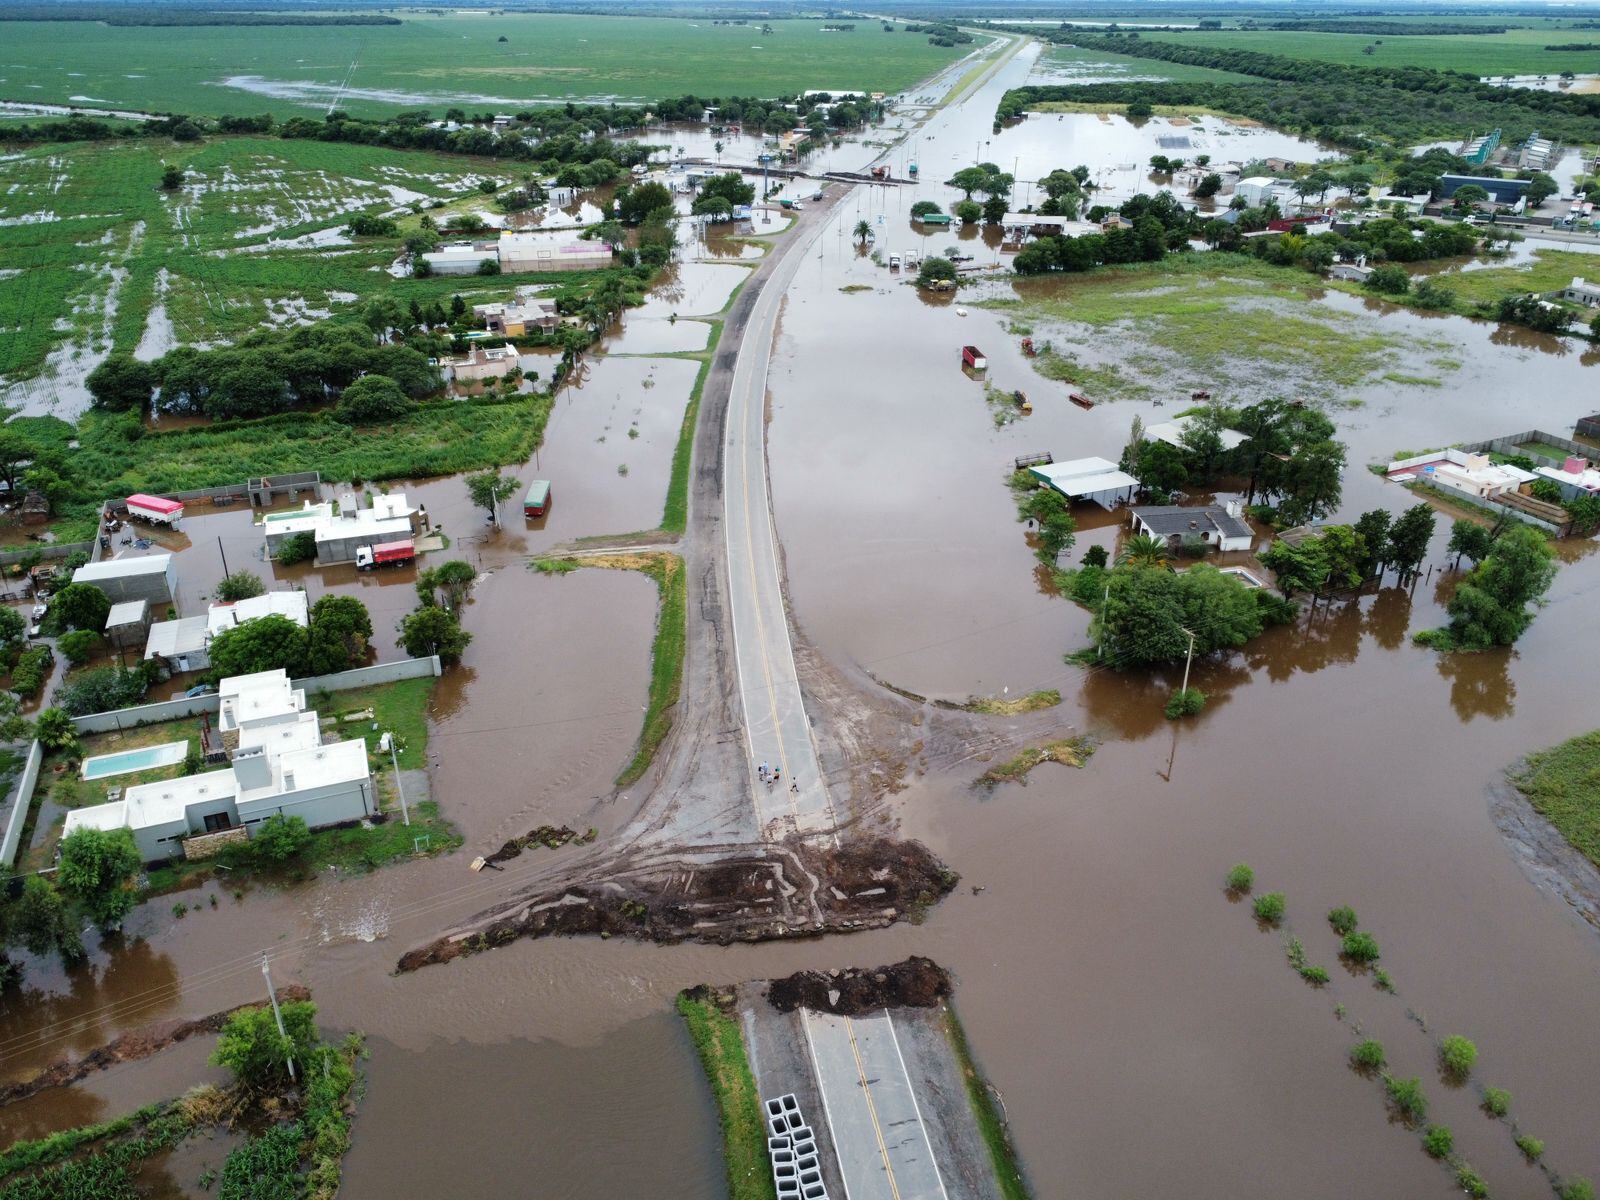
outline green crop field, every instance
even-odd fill
[[[325,111],[333,101],[355,115],[376,115],[405,108],[510,109],[569,99],[627,102],[685,95],[773,95],[807,89],[848,88],[894,92],[918,82],[973,48],[936,48],[921,34],[886,33],[872,20],[857,21],[854,32],[823,32],[821,20],[778,20],[765,35],[760,25],[714,25],[711,20],[530,14],[407,14],[400,26],[117,27],[87,22],[6,22],[2,93],[8,98],[208,115],[271,112],[281,117]]]
[[[1042,53],[1028,82],[1037,85],[1081,83],[1116,83],[1148,80],[1154,82],[1254,82],[1253,78],[1232,72],[1065,46],[1050,46]]]
[[[346,144],[239,137],[186,145],[147,142],[35,147],[0,165],[0,327],[0,379],[27,379],[38,374],[50,353],[69,346],[135,349],[154,305],[161,302],[180,342],[216,342],[295,315],[323,312],[383,289],[432,299],[441,281],[394,279],[385,271],[395,257],[394,245],[276,246],[269,241],[342,225],[353,211],[387,211],[419,199],[449,198],[469,192],[486,173],[509,182],[510,173],[490,171],[482,160]],[[179,163],[187,174],[184,188],[172,194],[157,187],[165,162]]]
[[[1396,67],[1413,66],[1491,76],[1540,74],[1554,76],[1568,70],[1577,74],[1600,73],[1600,51],[1548,52],[1542,48],[1549,44],[1600,43],[1600,32],[1547,27],[1511,30],[1503,34],[1412,36],[1286,31],[1209,31],[1178,34],[1154,32],[1142,36],[1152,39],[1176,41],[1186,46],[1250,50],[1296,58],[1329,61],[1342,64]]]

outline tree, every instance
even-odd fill
[[[160,184],[161,190],[170,191],[176,191],[183,186],[185,176],[182,168],[174,164],[165,164]]]
[[[1207,487],[1215,481],[1225,453],[1221,434],[1224,427],[1225,418],[1217,406],[1210,406],[1187,423],[1180,436],[1186,465],[1190,478]]]
[[[1410,277],[1404,269],[1396,265],[1389,264],[1377,267],[1369,275],[1363,285],[1370,290],[1389,295],[1403,295],[1410,290]]]
[[[672,211],[673,205],[672,193],[663,184],[651,181],[640,184],[628,190],[620,199],[620,218],[626,225],[640,225],[649,216],[661,210]]]
[[[131,878],[141,867],[141,858],[131,831],[125,828],[107,830],[85,827],[76,830],[61,841],[57,883],[66,893],[74,898],[97,927],[106,932],[116,929],[136,902],[136,894],[131,885]]]
[[[78,745],[77,732],[70,715],[59,707],[49,707],[40,712],[35,721],[34,735],[45,749],[53,751],[72,752]]]
[[[312,530],[288,535],[279,544],[275,557],[278,563],[286,566],[313,559],[316,554],[315,534]]]
[[[90,630],[74,630],[60,637],[58,645],[65,657],[75,666],[80,666],[87,662],[96,652],[102,640],[100,635]]]
[[[453,612],[458,610],[469,594],[477,576],[470,563],[462,560],[450,560],[419,573],[416,588],[423,605],[439,606]]]
[[[501,475],[497,467],[480,473],[468,475],[465,482],[472,502],[485,509],[493,522],[498,526],[498,509],[500,504],[516,492],[521,483],[516,479]]]
[[[1446,551],[1455,554],[1455,567],[1459,568],[1462,557],[1470,558],[1475,565],[1486,557],[1492,545],[1495,534],[1488,528],[1468,519],[1458,519],[1453,522],[1451,534]]]
[[[1072,546],[1076,525],[1070,514],[1070,505],[1067,499],[1052,488],[1042,487],[1030,493],[1023,507],[1023,515],[1038,523],[1038,559],[1048,566],[1053,566],[1061,554]]]
[[[1392,517],[1387,509],[1375,509],[1362,514],[1354,526],[1355,533],[1361,540],[1366,552],[1362,573],[1364,579],[1380,574],[1388,562],[1387,555]]]
[[[720,222],[730,220],[733,214],[733,206],[724,198],[720,196],[709,196],[696,199],[691,208],[691,214],[706,216],[714,222]]]
[[[938,281],[954,281],[957,276],[955,264],[947,258],[931,256],[922,260],[918,273],[917,282],[920,287]]]
[[[952,215],[963,225],[971,224],[979,220],[983,212],[982,206],[973,200],[963,200],[957,202],[952,208]]]
[[[153,364],[140,361],[127,354],[111,354],[84,378],[84,382],[96,407],[111,411],[141,411],[148,407],[160,378],[159,372]]]
[[[1510,645],[1520,637],[1534,617],[1527,607],[1540,598],[1549,587],[1556,569],[1546,536],[1529,526],[1519,524],[1503,532],[1483,560],[1460,582],[1446,609],[1451,617],[1447,636],[1452,646],[1466,650],[1479,650],[1498,645]]]
[[[461,629],[458,621],[452,614],[436,606],[426,604],[405,617],[400,626],[401,641],[410,657],[423,657],[437,653],[443,662],[452,663],[459,660],[472,635]]]
[[[310,844],[311,834],[306,822],[299,816],[289,816],[279,813],[269,817],[259,825],[251,836],[250,843],[253,854],[269,863],[283,863],[299,855]]]
[[[989,181],[989,173],[979,166],[962,168],[946,181],[947,185],[962,190],[966,199],[970,200],[974,192],[984,189]]]
[[[11,647],[22,641],[27,630],[27,621],[19,610],[8,608],[0,608],[0,646]]]
[[[921,220],[924,216],[938,214],[943,211],[939,204],[930,200],[922,200],[914,203],[909,210],[912,219]]]
[[[1117,564],[1144,567],[1159,567],[1169,565],[1170,556],[1168,546],[1162,538],[1147,534],[1138,534],[1129,538],[1117,556]]]
[[[873,239],[874,233],[871,225],[866,219],[860,219],[855,225],[852,232],[853,240],[859,244]]]
[[[20,468],[34,461],[36,451],[32,445],[12,429],[0,427],[0,479],[4,480],[8,489],[15,492]]]
[[[22,891],[11,912],[11,933],[29,953],[40,957],[58,951],[64,964],[71,965],[83,959],[86,954],[77,926],[61,893],[42,876],[32,874],[24,881]]]
[[[307,666],[310,672],[317,675],[337,673],[362,664],[367,657],[373,629],[370,615],[365,605],[355,597],[325,594],[312,607],[309,614],[310,626],[307,641]]]
[[[1219,173],[1212,172],[1205,175],[1195,187],[1194,194],[1198,199],[1208,199],[1215,196],[1221,189],[1222,179]]]
[[[1417,504],[1406,510],[1394,523],[1387,542],[1386,562],[1403,576],[1415,572],[1425,556],[1435,528],[1435,513],[1427,504]]]
[[[143,672],[108,666],[88,670],[77,674],[56,693],[56,703],[71,717],[109,711],[139,703],[149,687]]]
[[[1323,517],[1338,507],[1342,493],[1342,473],[1345,461],[1345,446],[1331,439],[1325,439],[1303,447],[1292,455],[1289,462],[1281,465],[1278,483],[1283,498],[1279,506],[1282,515],[1288,523],[1297,524]]]
[[[370,374],[357,379],[342,393],[336,412],[338,419],[351,424],[371,424],[393,420],[409,412],[412,407],[411,400],[393,379],[379,374]]]
[[[1469,207],[1488,202],[1490,198],[1488,191],[1478,184],[1467,184],[1456,189],[1451,198],[1454,207],[1459,210],[1463,210]]]
[[[269,614],[243,622],[217,635],[210,644],[211,675],[220,678],[283,669],[292,677],[306,674],[309,635],[307,630],[288,618],[278,614]]]
[[[49,628],[57,630],[83,629],[98,633],[103,630],[111,605],[108,595],[96,586],[86,583],[70,583],[52,596],[47,617]]]
[[[1294,545],[1280,537],[1259,555],[1261,562],[1273,572],[1278,586],[1285,598],[1301,591],[1320,594],[1328,577],[1329,569],[1321,538],[1307,538]]]
[[[266,589],[260,577],[251,572],[242,570],[224,577],[217,586],[215,594],[216,600],[221,603],[230,603],[264,594]]]
[[[1432,310],[1448,310],[1454,306],[1455,291],[1438,280],[1429,278],[1418,283],[1412,293],[1412,302],[1420,307]]]
[[[252,1088],[268,1088],[287,1082],[289,1059],[293,1058],[303,1070],[308,1052],[316,1045],[318,1038],[315,1023],[316,1005],[309,1001],[289,1001],[279,1005],[285,1032],[280,1035],[272,1008],[264,1006],[240,1010],[228,1016],[210,1060],[214,1064],[229,1069],[239,1083]]]
[[[997,225],[1002,224],[1009,209],[1009,203],[1007,197],[999,195],[994,195],[985,200],[982,207],[982,214],[984,222],[991,225]]]
[[[1188,472],[1182,450],[1163,441],[1143,441],[1136,447],[1126,447],[1123,453],[1123,469],[1135,476],[1146,490],[1155,493],[1169,494],[1178,491],[1188,482]]]
[[[1108,575],[1108,592],[1092,628],[1118,665],[1180,661],[1189,653],[1191,632],[1196,656],[1242,645],[1262,631],[1262,609],[1249,587],[1203,563],[1181,573],[1132,567],[1117,568]]]

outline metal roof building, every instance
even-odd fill
[[[101,589],[114,602],[145,600],[152,604],[172,602],[176,588],[175,557],[169,553],[135,556],[125,556],[88,564],[75,570],[72,579],[74,583],[90,583]]]
[[[1237,501],[1231,501],[1225,506],[1214,505],[1196,506],[1148,506],[1132,508],[1129,518],[1139,532],[1161,539],[1174,546],[1186,543],[1211,545],[1222,551],[1249,550],[1253,544],[1254,532],[1242,518],[1242,510]]]
[[[1139,486],[1138,480],[1103,458],[1089,457],[1065,462],[1040,464],[1029,468],[1030,473],[1061,494],[1073,500],[1088,500],[1110,509],[1131,500]]]

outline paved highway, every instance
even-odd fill
[[[770,838],[831,832],[837,824],[799,688],[779,572],[779,557],[769,497],[765,450],[765,406],[770,352],[782,297],[826,220],[817,220],[790,234],[794,244],[773,246],[785,256],[758,296],[738,348],[725,429],[725,529],[730,607],[747,746],[748,780],[763,836]],[[777,784],[764,783],[757,772],[763,762],[780,775]]]
[[[827,1119],[849,1200],[949,1200],[888,1010],[853,1018],[800,1010]]]

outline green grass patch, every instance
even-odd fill
[[[1509,780],[1539,813],[1549,820],[1569,843],[1592,862],[1600,867],[1600,731],[1594,731],[1568,740],[1552,748],[1534,753],[1508,773]]]
[[[1565,287],[1576,276],[1594,275],[1595,271],[1595,256],[1581,252],[1541,249],[1534,252],[1530,260],[1513,265],[1443,273],[1434,277],[1449,286],[1455,292],[1457,308],[1466,308],[1479,301],[1492,303],[1509,293],[1543,292]],[[1600,70],[1600,54],[1597,55],[1594,69]]]
[[[775,1194],[767,1151],[760,1099],[737,1018],[722,1011],[703,987],[679,993],[675,1005],[686,1024],[717,1104],[723,1139],[730,1200],[772,1200]]]
[[[1179,41],[1190,48],[1237,49],[1361,67],[1425,68],[1438,71],[1462,71],[1479,77],[1532,74],[1555,77],[1562,72],[1593,73],[1600,69],[1600,53],[1543,50],[1546,45],[1597,41],[1590,31],[1546,27],[1510,29],[1500,34],[1450,34],[1419,36],[1289,30],[1255,30],[1187,31],[1179,35],[1155,31],[1144,35],[1156,40]]]
[[[713,325],[705,358],[701,361],[684,414],[677,443],[674,449],[668,486],[661,525],[664,530],[681,533],[686,530],[688,510],[688,494],[693,446],[703,388],[724,324],[717,320]]]
[[[969,1101],[1004,1200],[1028,1200],[1030,1193],[1010,1138],[1005,1119],[993,1093],[978,1070],[963,1028],[953,1006],[946,1004],[946,1030],[966,1087]]]
[[[340,96],[339,108],[364,116],[430,106],[438,116],[464,91],[497,98],[468,108],[508,111],[561,99],[631,102],[690,94],[771,96],[830,85],[896,93],[961,57],[970,47],[933,47],[925,35],[882,32],[876,20],[860,20],[854,33],[826,33],[821,19],[771,20],[732,25],[680,18],[560,14],[417,11],[394,26],[242,27],[108,27],[95,22],[7,22],[11,89],[32,101],[67,103],[73,94],[91,95],[113,107],[204,114],[272,112],[281,117],[302,116]],[[259,76],[270,84],[296,84],[297,95],[269,96],[227,82],[234,74]],[[384,90],[407,93],[403,100],[383,100]]]
[[[1025,783],[1027,775],[1037,766],[1046,762],[1053,762],[1072,767],[1082,767],[1093,751],[1093,745],[1084,738],[1071,738],[1044,743],[1037,747],[1029,747],[1011,759],[986,771],[978,782],[992,786],[1002,783]]]
[[[1173,379],[1224,381],[1285,391],[1346,388],[1376,381],[1400,366],[1400,351],[1410,345],[1407,336],[1384,329],[1368,314],[1342,312],[1317,302],[1323,283],[1303,271],[1275,267],[1244,255],[1175,254],[1158,263],[1102,268],[1092,272],[1016,281],[1016,299],[977,302],[1004,310],[1032,324],[1058,323],[1038,341],[1062,343],[1033,361],[1045,377],[1077,383],[1095,399],[1140,399],[1174,390]],[[1133,359],[1110,347],[1140,346],[1142,352]]]
[[[993,715],[1009,716],[1051,708],[1061,703],[1061,693],[1055,689],[1045,689],[1031,692],[1013,699],[993,697],[974,697],[957,706],[962,710]]]
[[[1046,48],[1035,65],[1029,81],[1031,85],[1079,83],[1166,82],[1252,82],[1254,78],[1228,71],[1063,45],[1054,45]]]

